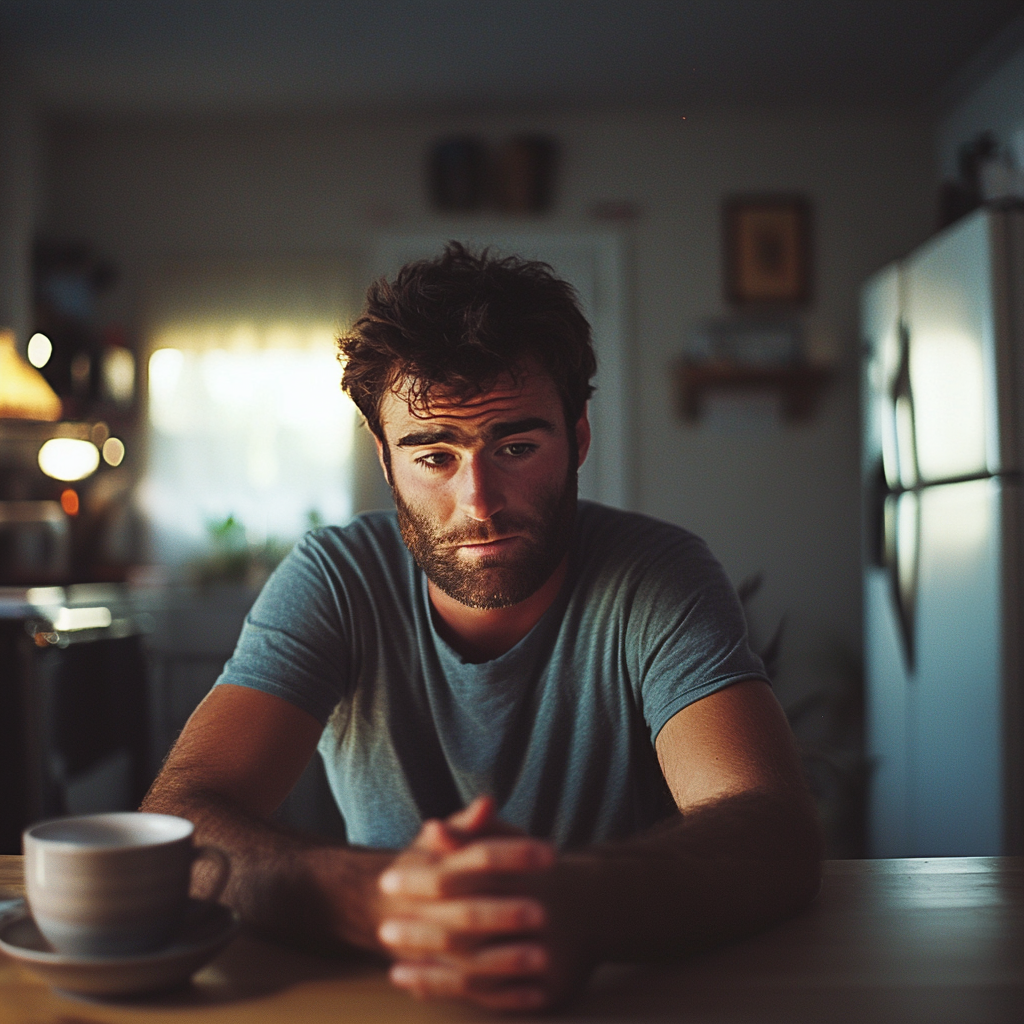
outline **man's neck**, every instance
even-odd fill
[[[498,657],[512,648],[533,628],[557,597],[567,572],[568,560],[567,554],[542,587],[527,599],[510,607],[495,609],[472,608],[462,604],[441,591],[432,581],[428,581],[428,591],[440,634],[463,658],[472,663],[480,663]]]

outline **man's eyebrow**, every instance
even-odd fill
[[[539,430],[549,433],[556,433],[556,426],[550,421],[541,417],[529,417],[520,420],[494,423],[487,431],[487,441],[492,442],[516,434]],[[413,447],[444,443],[457,443],[466,441],[466,434],[453,427],[440,427],[435,429],[418,431],[402,436],[397,442],[397,447]]]
[[[523,433],[539,430],[549,433],[555,433],[556,428],[552,422],[541,417],[529,417],[515,421],[494,423],[488,430],[488,441],[495,441],[514,434]]]
[[[425,430],[404,435],[397,442],[397,447],[412,447],[456,441],[461,435],[450,428],[439,428],[432,430]]]

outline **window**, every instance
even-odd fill
[[[336,358],[334,341],[343,318],[334,282],[325,270],[290,266],[286,271],[244,267],[171,275],[162,279],[160,315],[149,333],[147,469],[139,498],[151,524],[155,558],[170,565],[182,565],[226,538],[225,525],[250,548],[282,550],[314,522],[345,523],[353,512],[353,437],[359,418],[354,406],[340,390],[341,368]]]

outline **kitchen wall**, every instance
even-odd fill
[[[16,337],[23,342],[30,326],[31,312],[31,255],[36,168],[35,164],[36,126],[31,109],[20,83],[10,67],[4,65],[0,70],[0,324],[14,330]]]
[[[934,226],[934,125],[918,112],[664,109],[522,114],[313,116],[221,120],[53,120],[42,131],[41,232],[92,240],[119,263],[125,274],[108,312],[129,319],[136,315],[144,273],[164,259],[204,255],[366,254],[375,232],[435,227],[422,187],[424,155],[430,140],[450,132],[476,132],[495,142],[521,130],[552,132],[562,143],[560,189],[551,228],[594,225],[593,206],[610,200],[635,203],[639,216],[620,224],[630,252],[632,506],[702,533],[736,581],[763,570],[766,583],[753,608],[755,625],[765,634],[785,614],[788,631],[778,686],[785,702],[819,685],[842,682],[860,653],[857,306],[859,285],[868,274],[923,240]],[[804,191],[815,208],[815,300],[806,317],[817,347],[836,363],[837,376],[812,423],[782,425],[762,403],[719,410],[700,425],[683,424],[674,411],[670,369],[695,321],[722,312],[720,201],[728,192]]]
[[[1013,24],[1003,36],[1001,49],[1010,49],[987,67],[946,111],[938,126],[937,137],[939,166],[943,177],[955,178],[957,174],[957,149],[984,131],[991,131],[1001,148],[1008,147],[1015,132],[1024,132],[1024,21]],[[1019,41],[1013,48],[1006,44],[1015,37]]]

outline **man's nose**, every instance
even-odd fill
[[[478,521],[488,520],[504,507],[505,501],[499,478],[501,473],[483,455],[471,455],[464,460],[459,472],[459,503],[462,511],[471,518]]]

